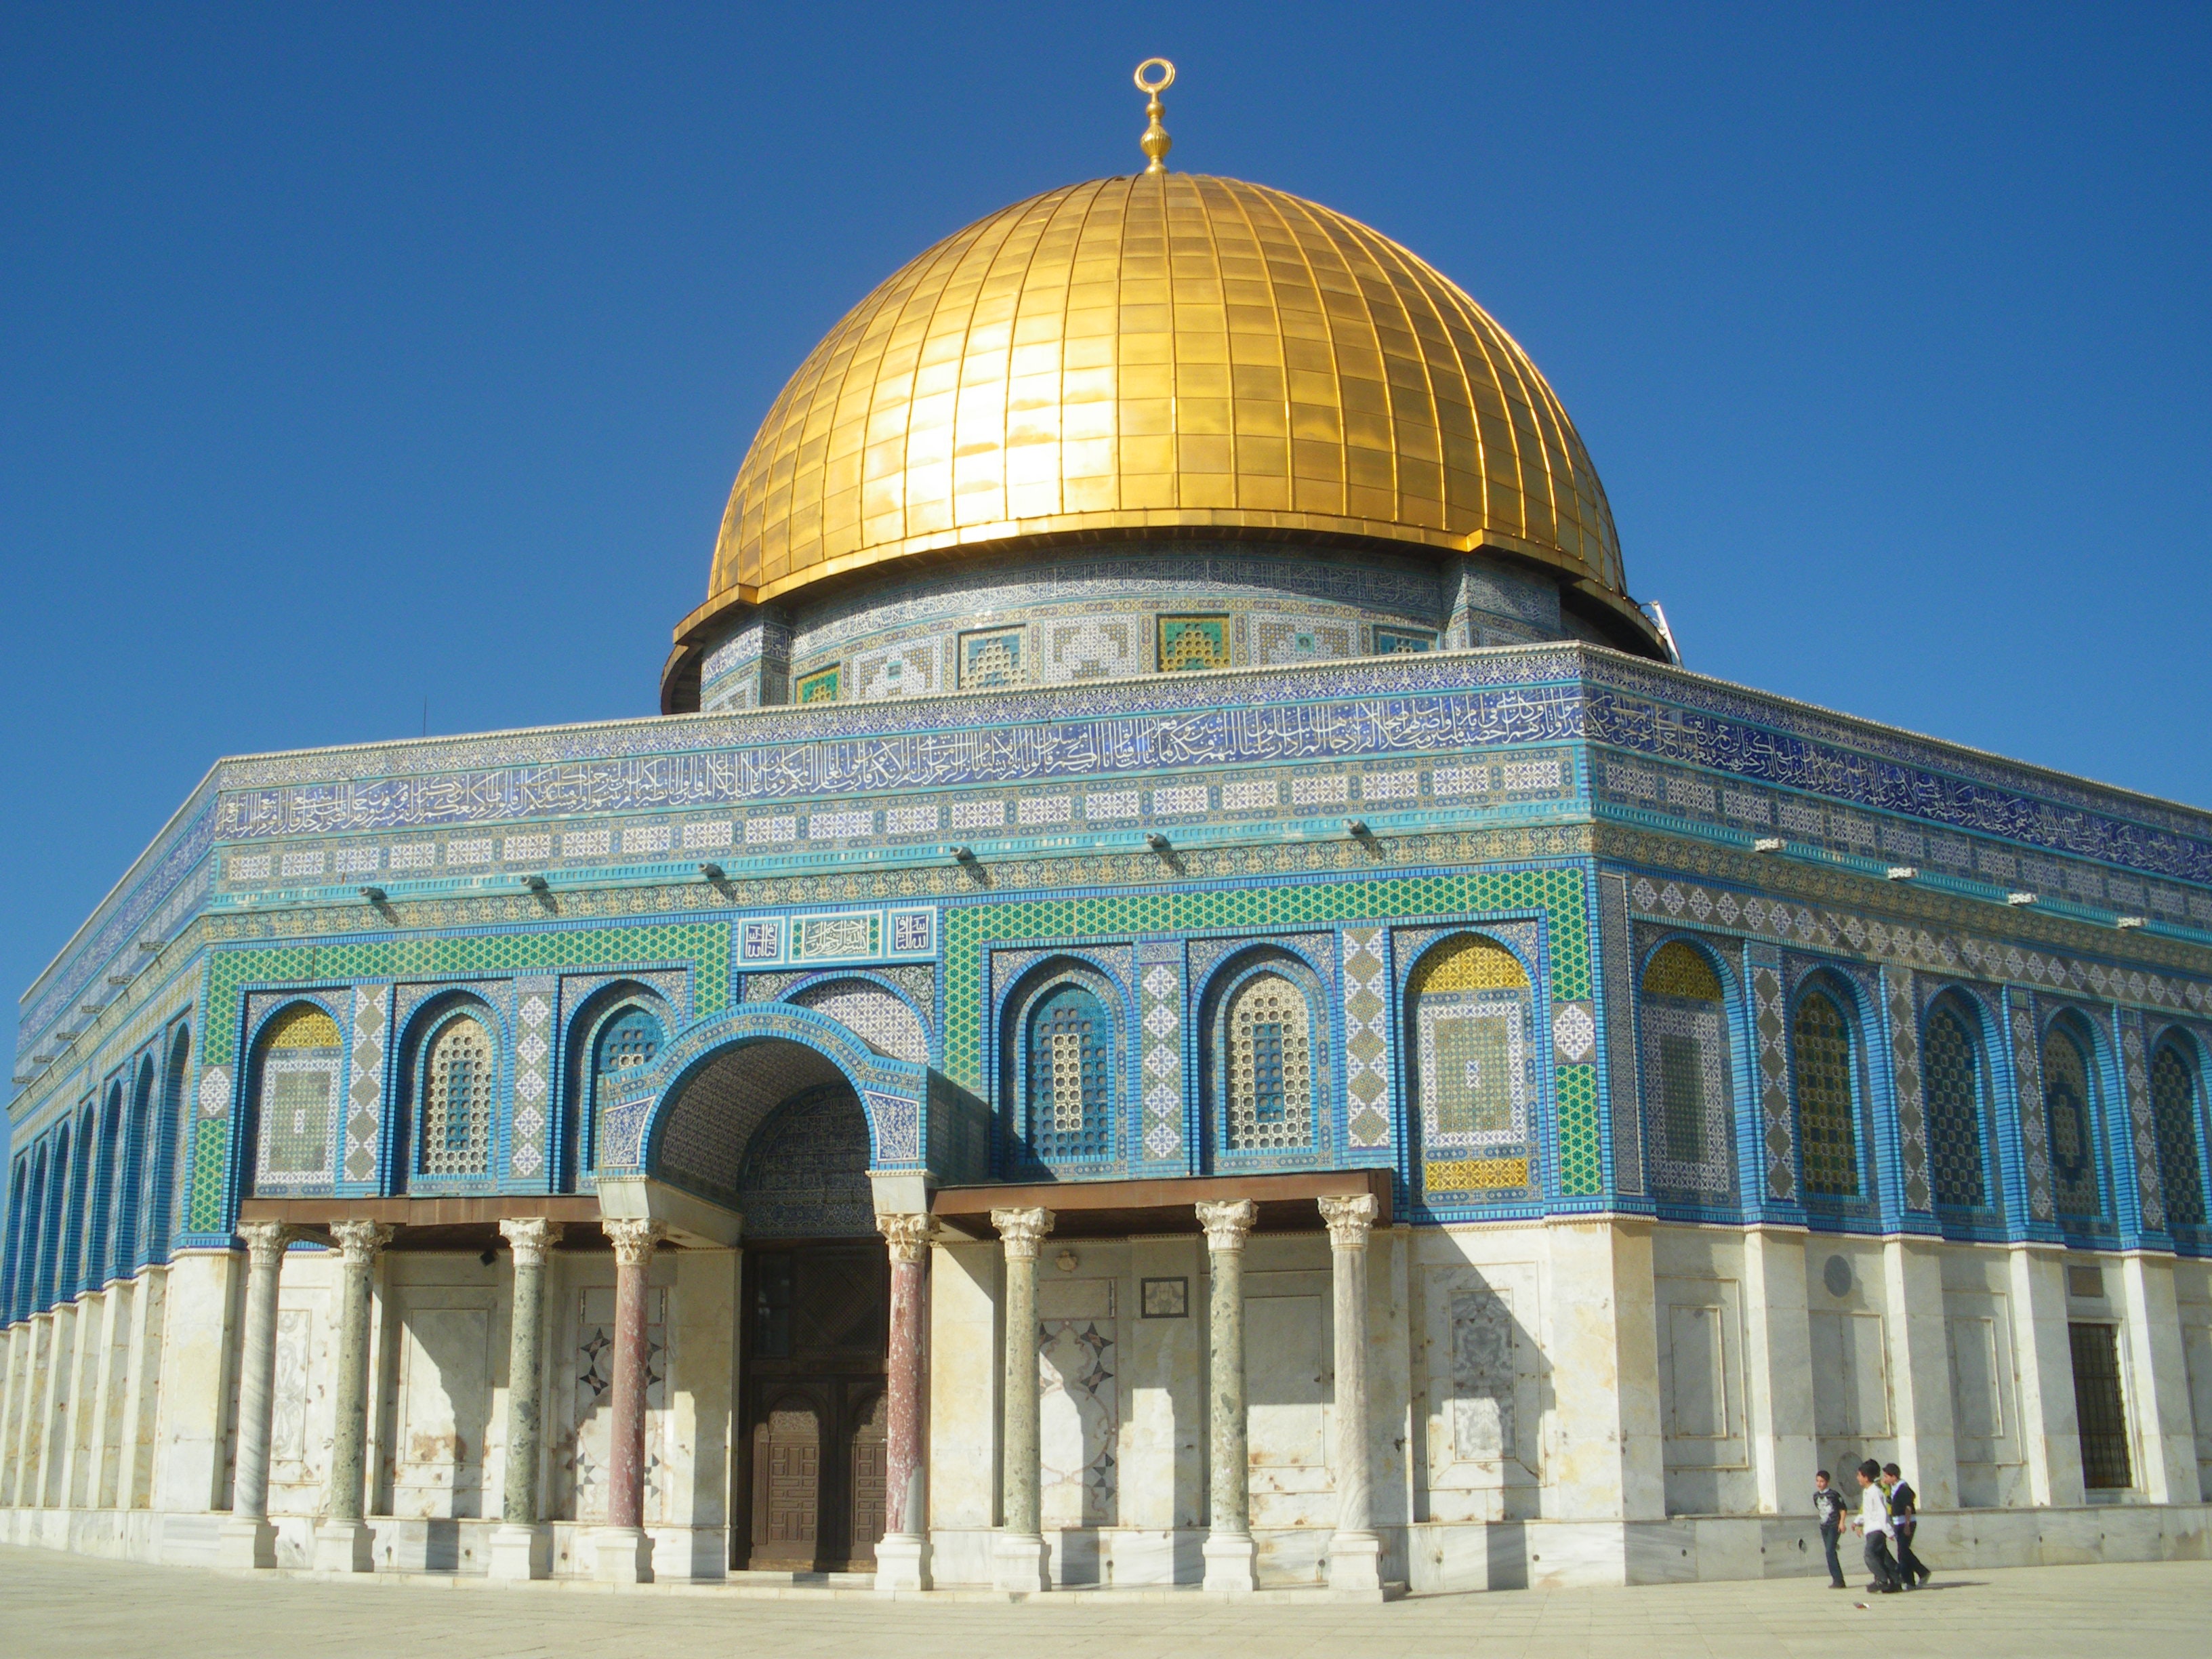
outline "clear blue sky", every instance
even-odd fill
[[[1527,345],[1575,416],[1613,499],[1633,591],[1663,601],[1694,668],[2199,805],[2212,803],[2205,499],[2212,417],[2210,8],[1428,5],[735,7],[94,5],[81,0],[0,15],[0,684],[13,756],[0,785],[0,977],[12,1002],[219,754],[415,734],[457,732],[649,712],[672,623],[702,598],[718,517],[750,432],[783,379],[847,306],[931,240],[1036,190],[1139,166],[1136,60],[1174,57],[1173,165],[1285,186],[1375,224],[1450,272]]]

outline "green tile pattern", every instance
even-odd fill
[[[1598,1196],[1603,1189],[1595,1066],[1589,1064],[1560,1065],[1557,1072],[1560,1194],[1566,1198]]]
[[[1589,909],[1584,872],[1571,867],[1478,870],[1415,877],[1378,876],[1350,882],[1286,883],[1079,898],[1014,900],[947,908],[945,916],[946,994],[945,1072],[953,1081],[983,1094],[981,974],[989,946],[1025,939],[1080,939],[1440,916],[1463,917],[1540,909],[1547,917],[1553,982],[1549,995],[1558,1000],[1579,1000],[1592,995]],[[1569,1196],[1596,1195],[1601,1189],[1595,1071],[1586,1065],[1559,1067],[1562,1171]],[[1568,1105],[1571,1089],[1579,1091],[1571,1120]]]
[[[456,936],[378,939],[326,945],[301,944],[216,951],[209,958],[201,1066],[205,1068],[234,1062],[245,987],[331,983],[358,980],[444,981],[532,971],[590,971],[647,963],[688,963],[693,970],[693,1016],[703,1018],[729,1005],[731,933],[727,921],[647,923],[631,927],[542,930]],[[193,1120],[185,1231],[210,1234],[227,1226],[228,1117],[200,1115]]]

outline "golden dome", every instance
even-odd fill
[[[708,603],[678,630],[680,641],[734,603],[763,603],[827,577],[915,556],[954,556],[1023,538],[1204,530],[1247,535],[1346,535],[1452,551],[1487,547],[1541,563],[1640,635],[1649,629],[1627,600],[1610,508],[1582,442],[1558,399],[1522,349],[1456,285],[1397,244],[1346,216],[1278,191],[1227,179],[1168,173],[1097,180],[1046,192],[981,220],[913,259],[855,307],[808,357],[775,400],[742,465],[720,528]]]

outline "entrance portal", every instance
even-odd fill
[[[749,1253],[746,1293],[750,1314],[744,1405],[750,1468],[750,1538],[740,1558],[753,1570],[872,1571],[874,1547],[884,1529],[884,1391],[889,1261],[882,1243],[825,1242],[764,1245]]]

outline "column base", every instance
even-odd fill
[[[875,1547],[874,1589],[878,1596],[929,1589],[929,1543],[924,1536],[910,1534],[890,1534],[879,1539]]]
[[[1048,1547],[1041,1534],[1020,1534],[1001,1532],[995,1535],[993,1547],[994,1589],[1007,1594],[1034,1594],[1050,1590]]]
[[[1332,1537],[1328,1552],[1328,1585],[1333,1596],[1379,1602],[1384,1599],[1382,1581],[1380,1577],[1381,1540],[1372,1532],[1338,1530]]]
[[[316,1526],[313,1561],[315,1571],[365,1573],[374,1571],[374,1530],[363,1521],[325,1521]]]
[[[1210,1532],[1202,1547],[1204,1570],[1202,1587],[1205,1591],[1243,1594],[1253,1592],[1256,1588],[1255,1544],[1249,1534],[1227,1534]]]
[[[267,1520],[235,1516],[223,1524],[217,1543],[216,1564],[220,1570],[241,1571],[273,1569],[276,1564],[277,1529]]]
[[[653,1583],[653,1542],[649,1534],[641,1528],[610,1527],[599,1529],[594,1535],[596,1553],[595,1577],[600,1581],[621,1585]]]
[[[550,1527],[504,1522],[493,1530],[489,1544],[488,1577],[495,1580],[516,1581],[542,1580],[550,1577],[551,1553]]]

